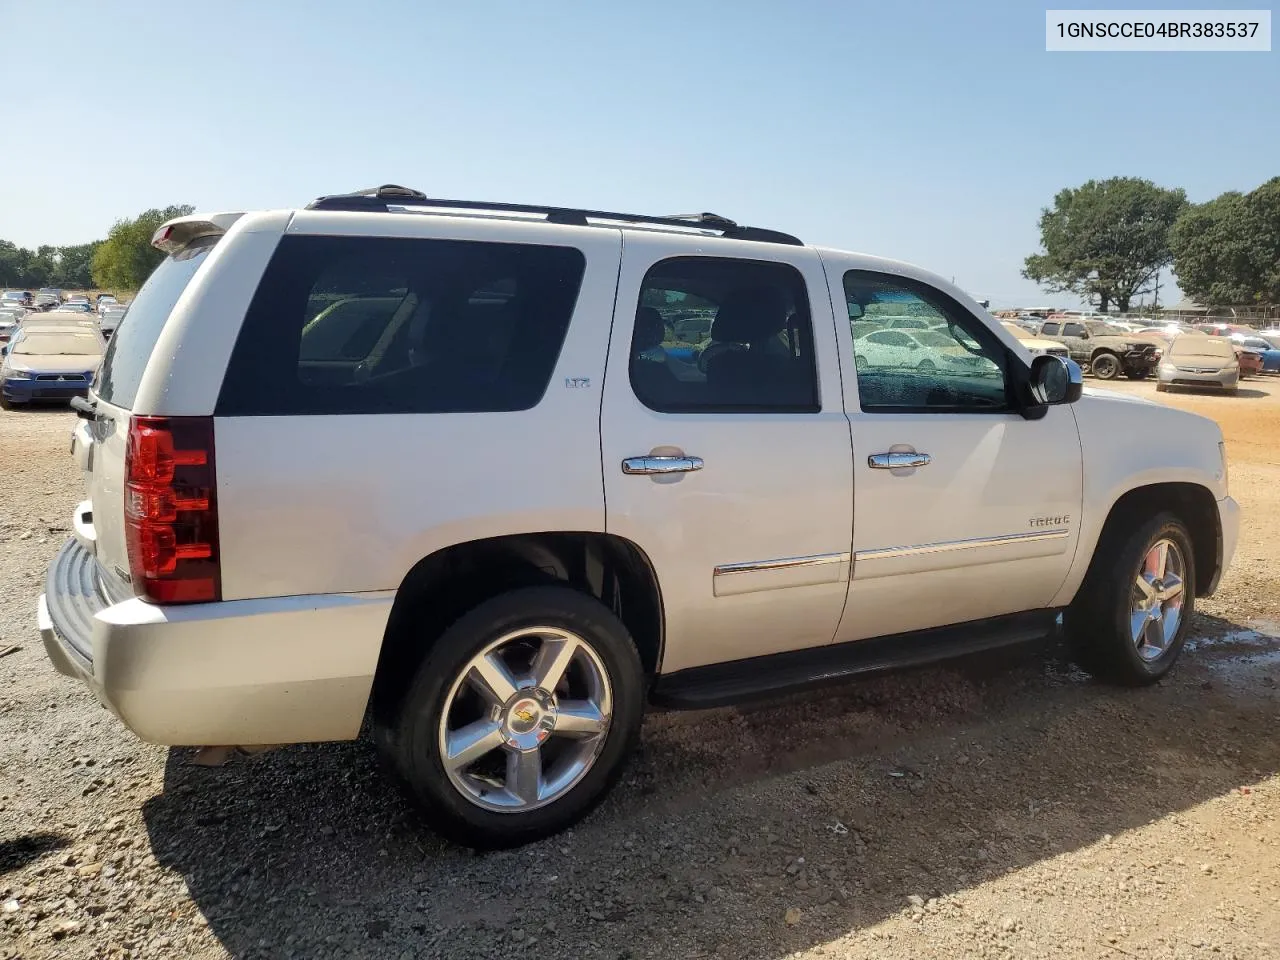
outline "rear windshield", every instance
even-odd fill
[[[309,236],[285,236],[274,254],[243,323],[215,410],[221,416],[509,411],[533,408],[546,391],[572,316],[585,268],[585,259],[577,248],[447,240]],[[134,321],[134,304],[120,329],[127,330]]]
[[[95,392],[105,402],[131,410],[147,364],[173,307],[217,240],[213,237],[197,242],[161,262],[143,285],[130,305],[127,315],[111,338],[95,386]]]

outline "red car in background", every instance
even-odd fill
[[[1244,379],[1253,375],[1261,375],[1263,371],[1264,359],[1263,354],[1236,345],[1235,350],[1240,369],[1240,378]]]

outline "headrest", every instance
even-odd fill
[[[636,354],[660,345],[665,337],[665,325],[662,317],[657,308],[642,306],[637,309],[632,348]]]
[[[777,286],[742,287],[731,291],[720,305],[711,329],[711,339],[719,341],[750,343],[762,342],[785,328],[787,319],[786,302]]]

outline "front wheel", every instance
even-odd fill
[[[1115,379],[1121,373],[1121,364],[1119,359],[1114,353],[1100,353],[1091,360],[1091,368],[1094,375],[1100,379],[1107,380]]]
[[[1079,664],[1099,678],[1126,686],[1146,685],[1160,679],[1173,667],[1183,647],[1188,621],[1194,611],[1196,575],[1191,537],[1184,523],[1171,513],[1162,513],[1143,523],[1117,527],[1103,536],[1096,549],[1090,569],[1066,617],[1068,636]]]
[[[432,646],[402,704],[393,737],[385,747],[398,773],[442,834],[467,846],[500,849],[534,841],[569,827],[590,812],[617,780],[638,737],[643,707],[644,675],[636,649],[624,625],[598,600],[567,587],[547,586],[514,590],[481,603],[449,627]]]

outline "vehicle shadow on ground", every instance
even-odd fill
[[[1139,691],[1099,686],[1052,657],[986,660],[871,681],[758,708],[656,716],[647,722],[641,755],[603,808],[572,832],[522,849],[478,856],[435,839],[379,772],[365,742],[292,747],[213,770],[189,766],[190,751],[170,751],[163,794],[145,804],[144,815],[156,858],[185,876],[190,893],[224,947],[236,958],[333,955],[381,957],[530,955],[550,949],[575,958],[719,957],[771,959],[838,938],[904,910],[909,896],[944,896],[1198,804],[1280,770],[1280,739],[1240,735],[1251,729],[1269,729],[1278,702],[1264,684],[1248,695],[1213,681],[1208,652],[1197,649],[1168,681]],[[1205,618],[1210,631],[1238,629],[1229,622]]]

